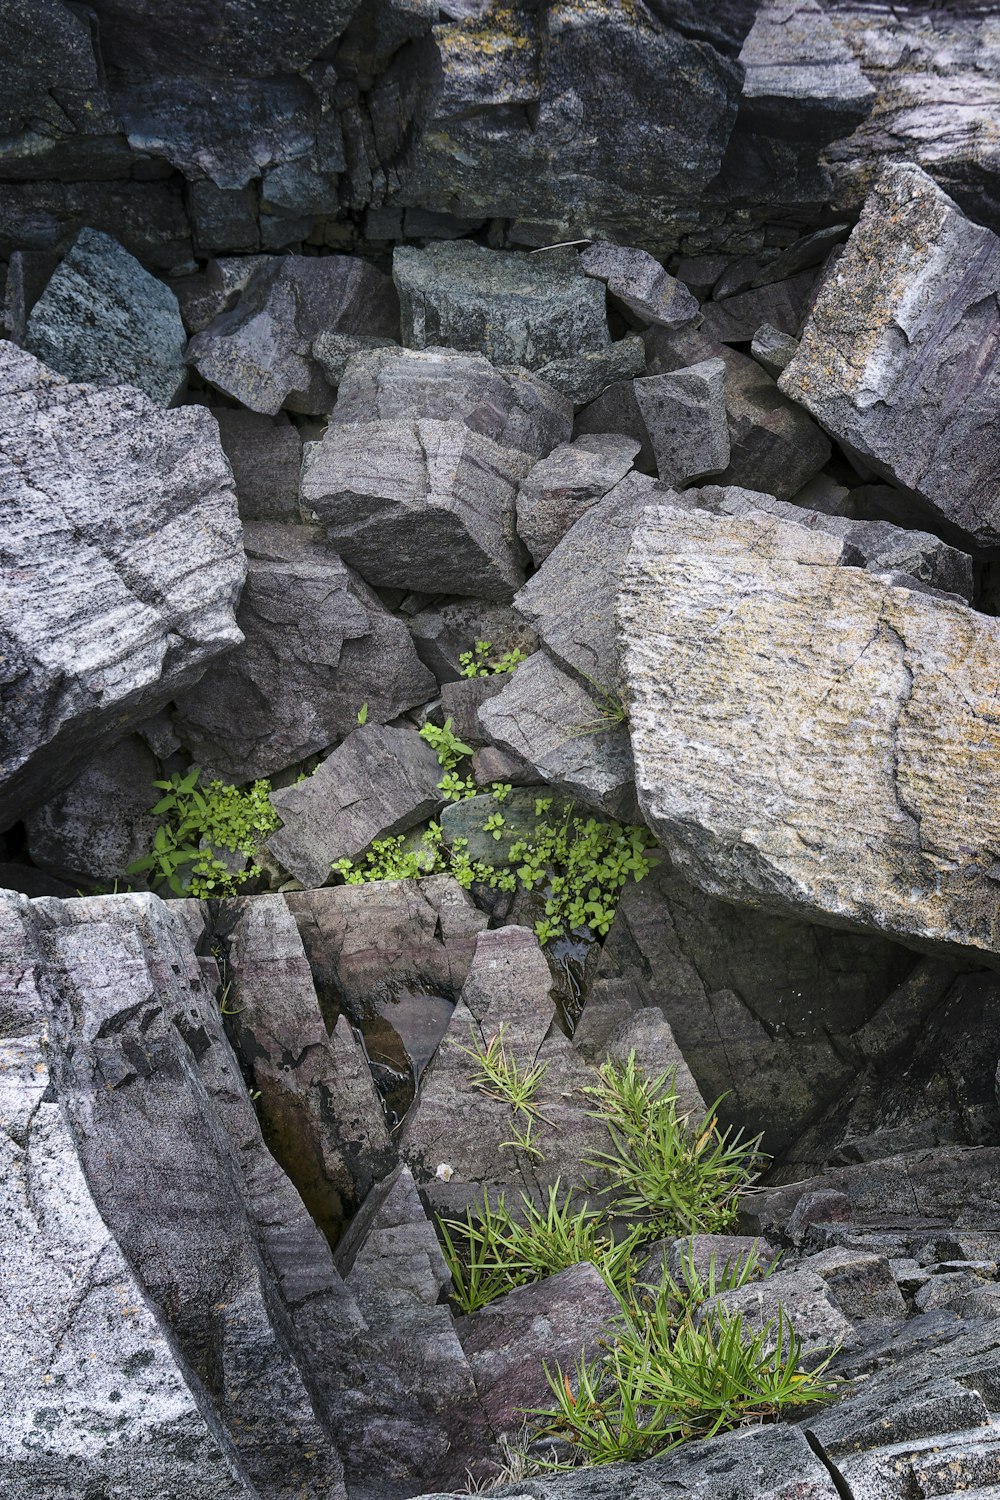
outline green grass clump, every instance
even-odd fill
[[[491,642],[477,639],[472,650],[460,653],[459,660],[462,678],[476,678],[511,673],[526,659],[524,652],[518,647],[503,653],[495,654]]]
[[[270,781],[260,779],[243,789],[214,779],[207,788],[199,788],[200,767],[192,767],[184,777],[177,772],[169,779],[152,783],[165,794],[149,811],[162,820],[156,830],[150,853],[128,867],[128,874],[147,874],[153,887],[163,887],[173,895],[201,898],[234,895],[243,883],[259,872],[258,858],[263,837],[278,826],[278,816],[270,800]],[[243,855],[250,863],[242,870],[232,871],[216,854],[217,849]]]

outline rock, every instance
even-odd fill
[[[522,758],[537,771],[540,778],[575,800],[627,823],[635,820],[635,798],[627,729],[608,714],[607,701],[591,695],[552,662],[544,652],[537,652],[520,666],[499,695],[486,702],[479,711],[479,724],[487,737]]]
[[[818,0],[765,0],[742,47],[740,59],[746,69],[740,108],[741,120],[756,131],[793,140],[830,141],[846,136],[869,115],[875,96],[874,89]]]
[[[683,487],[695,479],[724,472],[730,463],[730,439],[725,400],[726,367],[722,359],[711,359],[671,373],[645,377],[632,383],[635,398],[654,453],[659,479],[670,485]]]
[[[320,1011],[311,973],[294,918],[279,894],[223,902],[219,928],[225,933],[227,989],[224,1014],[229,1035],[257,1097],[257,1110],[270,1150],[294,1184],[315,1223],[333,1243],[348,1217],[394,1162],[383,1113],[365,1058],[344,1020],[329,1036]]]
[[[690,1271],[694,1271],[694,1290],[699,1282],[704,1286],[710,1286],[713,1276],[719,1281],[728,1273],[744,1272],[751,1261],[759,1265],[758,1275],[767,1269],[775,1259],[777,1251],[760,1237],[718,1234],[696,1234],[662,1245],[666,1253],[660,1257],[677,1285],[691,1284]]]
[[[704,1303],[700,1318],[716,1309],[731,1316],[742,1315],[747,1333],[757,1333],[768,1324],[773,1324],[765,1347],[772,1349],[776,1347],[779,1335],[778,1315],[782,1312],[802,1345],[802,1362],[806,1368],[837,1349],[850,1346],[857,1341],[852,1324],[832,1299],[825,1278],[811,1270],[808,1263],[796,1269],[778,1270],[762,1281],[751,1282],[740,1288],[722,1293]]]
[[[599,693],[620,697],[622,687],[614,615],[616,592],[635,527],[652,502],[671,497],[672,491],[639,474],[629,474],[577,520],[518,594],[514,604],[554,658],[564,667],[585,677]]]
[[[724,524],[662,508],[637,534],[619,601],[640,806],[679,870],[712,894],[891,934],[906,940],[992,954],[995,950],[989,823],[981,814],[992,798],[992,727],[977,708],[996,648],[994,622],[951,601],[896,588],[876,575],[838,566],[843,543],[782,521],[749,517]],[[714,670],[725,671],[724,720],[704,717]],[[736,758],[723,809],[718,797],[722,745]],[[842,620],[836,639],[815,635],[817,613]],[[762,727],[751,744],[739,728],[745,717]],[[692,713],[698,721],[698,748],[692,748]],[[669,623],[681,596],[683,622]],[[733,547],[750,549],[753,557],[736,558]],[[731,624],[718,626],[720,607]]]
[[[4,466],[8,494],[16,503],[5,526],[3,547],[9,562],[0,628],[5,641],[5,705],[7,740],[1,775],[0,826],[4,827],[61,790],[98,754],[192,683],[215,657],[240,642],[233,611],[246,570],[230,470],[209,413],[192,407],[165,413],[131,386],[102,389],[68,384],[26,353],[0,343]]]
[[[799,347],[798,339],[793,337],[768,323],[764,323],[754,331],[751,343],[751,354],[768,374],[776,381],[797,352]]]
[[[537,568],[575,522],[627,474],[640,446],[633,438],[609,433],[586,435],[559,446],[534,466],[520,483],[517,501],[517,527],[519,535],[530,551]]]
[[[313,339],[312,352],[319,364],[330,387],[335,390],[342,380],[349,361],[357,354],[384,348],[398,348],[394,339],[382,336],[324,330]]]
[[[0,189],[0,254],[23,248],[53,252],[67,248],[74,234],[86,226],[113,235],[126,249],[151,268],[176,274],[194,270],[190,229],[176,185],[162,180],[144,181],[70,181],[5,182]]]
[[[85,881],[128,883],[127,867],[149,852],[158,822],[149,811],[160,795],[152,785],[157,775],[156,760],[138,736],[128,737],[101,754],[57,796],[37,808],[24,819],[28,848],[33,863],[74,883]]]
[[[700,310],[698,302],[683,283],[667,273],[659,263],[644,250],[619,246],[603,240],[590,245],[580,256],[579,265],[586,274],[604,282],[614,305],[631,313],[639,325],[652,325],[673,328],[684,326],[698,318]]]
[[[645,348],[642,341],[637,335],[632,334],[608,345],[603,349],[584,353],[568,359],[549,361],[537,370],[538,377],[568,397],[577,408],[595,399],[606,386],[620,380],[627,380],[643,374],[645,370]]]
[[[761,324],[769,324],[792,338],[799,333],[816,279],[815,271],[806,271],[787,280],[774,282],[724,299],[705,303],[702,309],[703,319],[700,332],[705,336],[729,343],[750,342]]]
[[[830,460],[831,448],[826,437],[801,408],[782,396],[779,388],[754,360],[705,336],[701,332],[656,330],[647,335],[650,373],[662,373],[715,357],[724,359],[726,369],[725,392],[730,431],[731,464],[719,480],[724,484],[739,484],[788,500]]]
[[[282,407],[307,414],[328,412],[335,397],[312,350],[313,340],[323,331],[393,336],[398,332],[396,298],[388,278],[357,257],[335,255],[306,257],[289,255],[274,257],[255,271],[234,306],[218,315],[188,346],[188,360],[206,380],[253,411],[274,417]]]
[[[256,522],[246,526],[247,581],[236,617],[245,641],[177,699],[177,727],[197,762],[237,783],[267,776],[323,750],[356,728],[358,711],[367,703],[367,723],[383,723],[433,696],[435,680],[418,659],[404,624],[388,612],[371,589],[320,540],[302,527]]]
[[[414,731],[373,724],[354,730],[303,783],[273,793],[272,800],[283,826],[267,838],[267,845],[274,857],[306,886],[318,887],[328,882],[334,860],[359,855],[374,839],[392,836],[416,825],[431,813],[439,800],[437,785],[441,773],[435,753]]]
[[[462,671],[460,655],[473,650],[477,641],[488,641],[495,655],[503,655],[519,648],[525,656],[537,649],[537,637],[513,606],[460,598],[432,608],[419,610],[409,621],[409,628],[419,657],[432,671],[440,683],[460,680]]]
[[[985,547],[1000,542],[1000,521],[991,499],[994,485],[995,388],[1000,380],[1000,363],[989,354],[1000,314],[991,313],[992,288],[1000,275],[1000,245],[989,231],[966,220],[955,205],[917,166],[888,165],[880,172],[865,205],[862,217],[831,277],[824,283],[805,328],[799,351],[781,377],[780,388],[810,409],[830,432],[881,475],[916,493],[934,512]],[[974,351],[975,377],[968,374]]]
[[[639,446],[635,465],[646,473],[653,473],[656,468],[656,458],[651,439],[636,398],[635,379],[616,381],[605,387],[597,397],[577,413],[573,433],[577,441],[581,436],[615,434],[633,441]]]
[[[531,465],[530,456],[502,446],[455,420],[398,420],[329,427],[322,441],[308,446],[302,468],[301,495],[302,508],[317,515],[339,554],[371,584],[437,593],[469,594],[493,600],[509,599],[523,581],[523,557],[514,528],[516,485]]]
[[[439,421],[456,420],[500,445],[539,458],[570,437],[573,417],[569,402],[536,377],[521,369],[496,370],[484,356],[445,350],[406,350],[397,347],[355,355],[348,364],[330,422],[338,424],[430,418]]]
[[[907,1308],[886,1258],[871,1252],[839,1248],[832,1248],[808,1257],[807,1268],[821,1277],[826,1283],[834,1301],[844,1315],[856,1322],[875,1319],[902,1321],[907,1315]]]
[[[424,248],[398,247],[393,256],[393,275],[400,298],[404,344],[418,350],[437,345],[481,352],[495,365],[518,365],[533,371],[546,363],[602,349],[609,341],[603,289],[581,273],[575,252],[558,252],[541,257],[515,252],[501,254],[466,241],[440,241]]]
[[[510,674],[500,673],[489,676],[481,676],[442,684],[439,701],[428,713],[433,723],[442,724],[450,721],[453,731],[461,741],[474,747],[480,747],[486,742],[477,717],[481,707],[504,690]]]
[[[23,346],[27,331],[28,317],[59,264],[58,256],[44,251],[18,250],[12,253],[8,261],[6,282],[3,293],[3,311],[0,326],[1,335],[14,343]]]
[[[72,381],[134,385],[160,406],[170,406],[183,387],[185,333],[175,295],[110,236],[93,229],[82,229],[28,316],[24,346],[46,364]]]
[[[452,846],[457,839],[465,839],[468,857],[499,867],[510,864],[509,853],[511,845],[521,839],[533,837],[543,817],[534,810],[539,799],[548,796],[548,788],[537,784],[537,772],[535,784],[513,788],[499,807],[492,793],[483,793],[447,804],[441,815],[440,821],[445,841]],[[503,814],[504,822],[499,840],[483,828],[486,820],[498,810]],[[574,811],[572,802],[556,804],[556,817]],[[582,807],[575,812],[584,813]]]
[[[171,283],[179,302],[185,325],[191,334],[203,331],[219,313],[230,308],[256,271],[273,263],[272,257],[262,254],[218,256],[209,260],[203,273],[182,276]]]
[[[299,519],[298,492],[302,445],[298,429],[284,416],[274,419],[237,408],[216,407],[212,411],[218,423],[222,445],[232,467],[241,518],[245,521],[295,521]]]
[[[583,1261],[537,1283],[512,1290],[472,1315],[458,1320],[457,1330],[494,1431],[514,1440],[523,1428],[525,1411],[546,1406],[552,1398],[543,1367],[571,1369],[579,1357],[594,1358],[621,1308],[617,1298],[592,1264]]]

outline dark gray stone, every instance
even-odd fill
[[[599,241],[588,247],[580,256],[579,266],[586,274],[604,282],[613,304],[629,312],[638,324],[678,328],[697,319],[700,311],[698,301],[683,283],[672,276],[646,251]]]
[[[389,613],[371,589],[318,537],[302,527],[256,522],[246,528],[248,575],[236,617],[245,641],[203,676],[196,686],[177,696],[177,729],[197,761],[236,783],[270,775],[330,746],[357,727],[357,713],[367,704],[367,723],[384,723],[434,696],[435,679],[418,658],[404,623]]]
[[[44,251],[18,250],[10,255],[3,295],[3,312],[2,329],[4,337],[19,345],[23,345],[26,336],[28,317],[58,266],[58,256]]]
[[[793,338],[799,333],[816,279],[815,271],[806,271],[787,280],[778,281],[719,300],[704,303],[701,331],[705,336],[726,343],[750,343],[760,325],[767,323]]]
[[[200,0],[179,6],[147,0],[99,0],[96,9],[102,21],[102,50],[107,61],[124,68],[139,66],[139,70],[217,73],[223,77],[262,76],[303,68],[342,34],[355,7],[354,0],[321,0],[303,17],[293,0],[280,0],[263,14],[252,0]]]
[[[355,354],[374,349],[396,347],[394,339],[383,336],[325,330],[319,333],[313,341],[312,352],[318,362],[331,389],[336,389],[342,380],[349,361]]]
[[[222,445],[232,467],[241,518],[245,521],[293,521],[298,519],[298,492],[302,445],[298,430],[285,415],[275,419],[237,408],[218,407],[213,409],[219,428]]]
[[[282,827],[268,837],[267,845],[274,857],[306,886],[322,886],[330,879],[332,861],[361,853],[374,839],[404,832],[431,814],[439,798],[436,786],[441,774],[436,755],[415,731],[372,724],[354,730],[305,782],[273,793],[272,800],[282,820]]]
[[[56,797],[37,808],[24,819],[29,852],[36,865],[69,881],[126,882],[128,866],[149,852],[158,822],[148,811],[161,794],[152,786],[157,774],[156,759],[140,738],[131,735],[100,755]]]
[[[53,252],[66,249],[76,233],[86,227],[111,235],[149,268],[176,274],[194,272],[190,231],[179,186],[173,181],[46,181],[4,182],[0,187],[0,254],[23,249]]]
[[[637,335],[631,334],[601,350],[584,353],[568,359],[551,361],[541,366],[537,372],[538,376],[566,396],[578,407],[596,399],[607,386],[617,381],[630,379],[643,374],[645,369],[645,347]]]
[[[907,1308],[887,1260],[882,1256],[866,1250],[838,1247],[825,1250],[809,1257],[805,1266],[825,1281],[835,1303],[846,1316],[855,1322],[873,1319],[901,1321],[907,1317]]]
[[[604,347],[609,341],[603,288],[581,273],[575,252],[558,251],[540,257],[517,252],[499,253],[466,241],[445,241],[420,249],[399,246],[393,256],[393,274],[400,297],[404,343],[417,350],[436,345],[484,353],[494,365],[520,365],[530,370]]]
[[[102,389],[68,384],[28,354],[0,343],[5,493],[16,503],[5,518],[3,547],[8,566],[0,629],[4,643],[5,737],[1,769],[0,826],[5,826],[61,790],[98,753],[147,718],[198,677],[214,658],[240,642],[233,611],[246,572],[231,473],[209,413],[192,407],[166,413],[131,386]]]
[[[726,368],[723,360],[715,358],[669,373],[644,377],[632,383],[638,409],[649,436],[660,480],[672,486],[683,487],[696,479],[724,472],[730,464],[730,437],[725,400]]]
[[[494,655],[501,656],[519,648],[525,656],[537,649],[538,638],[516,610],[509,604],[493,604],[477,600],[459,599],[431,608],[419,610],[409,621],[409,627],[418,655],[431,670],[440,683],[459,680],[462,676],[461,655],[473,650],[477,641],[487,641]]]
[[[580,517],[607,494],[628,472],[640,446],[634,438],[612,433],[583,435],[571,443],[562,444],[535,465],[521,482],[517,500],[517,527],[519,535],[531,553],[535,566],[539,566]]]
[[[70,380],[133,384],[161,406],[170,406],[183,386],[185,334],[176,297],[165,284],[147,272],[116,240],[93,229],[83,229],[27,317],[25,348]]]

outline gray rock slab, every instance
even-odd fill
[[[595,399],[607,385],[619,380],[627,380],[643,374],[645,369],[645,347],[637,335],[631,334],[599,350],[587,352],[568,359],[550,361],[538,368],[537,375],[570,399],[577,408]]]
[[[608,385],[577,414],[574,424],[574,438],[589,435],[613,433],[630,439],[640,445],[635,464],[645,472],[652,473],[656,468],[656,459],[652,443],[637,401],[634,379],[616,380]]]
[[[854,1322],[875,1319],[902,1321],[908,1316],[906,1305],[886,1258],[873,1252],[839,1247],[825,1250],[807,1258],[808,1269],[821,1277],[826,1282],[833,1300],[843,1313]]]
[[[385,723],[434,695],[435,678],[419,660],[404,623],[389,613],[375,594],[317,535],[300,526],[255,522],[245,528],[249,572],[236,617],[245,641],[203,676],[196,686],[176,696],[176,728],[197,762],[238,783],[270,775],[328,747],[356,728],[358,711],[366,704],[368,724]]]
[[[705,302],[702,309],[703,318],[701,329],[704,335],[726,343],[744,343],[752,340],[757,329],[764,323],[770,324],[792,338],[798,336],[816,280],[816,272],[809,270],[788,279],[774,282],[716,301]]]
[[[802,1344],[802,1356],[805,1367],[840,1348],[849,1347],[856,1341],[854,1326],[833,1300],[825,1278],[811,1270],[807,1263],[795,1269],[779,1269],[762,1281],[754,1282],[711,1298],[702,1307],[701,1318],[717,1309],[730,1315],[740,1314],[748,1331],[757,1333],[770,1323],[771,1329],[765,1346],[770,1349],[777,1348],[779,1313],[783,1313]]]
[[[569,400],[530,372],[516,368],[497,370],[483,355],[446,350],[392,348],[353,355],[346,367],[331,420],[334,424],[368,422],[426,417],[441,421],[456,420],[501,445],[540,458],[571,435],[572,411]]]
[[[282,407],[307,414],[327,413],[334,405],[334,394],[312,349],[313,340],[324,330],[394,337],[398,331],[398,304],[390,279],[357,256],[276,256],[257,268],[234,305],[221,313],[189,343],[187,358],[205,380],[253,411],[274,417]]]
[[[382,336],[324,330],[315,337],[312,347],[313,355],[319,363],[326,379],[332,389],[338,388],[350,360],[356,354],[377,349],[396,347],[394,339]]]
[[[993,497],[996,487],[996,391],[1000,382],[1000,358],[994,353],[1000,334],[995,292],[1000,285],[1000,242],[991,232],[967,220],[950,198],[916,166],[886,165],[874,183],[860,221],[834,271],[823,286],[803,333],[800,349],[781,377],[780,388],[804,404],[833,435],[879,474],[916,493],[941,517],[986,547],[1000,543],[1000,520]]]
[[[599,691],[620,695],[621,687],[615,619],[615,596],[636,525],[650,504],[670,498],[673,492],[644,475],[629,474],[572,525],[517,596],[514,604],[556,661],[590,679]]]
[[[215,407],[212,412],[218,422],[222,446],[232,467],[240,514],[243,521],[298,521],[298,493],[302,445],[298,429],[283,415],[275,419],[238,408]]]
[[[532,1285],[514,1289],[473,1315],[457,1320],[457,1330],[494,1431],[515,1440],[525,1423],[524,1412],[547,1406],[552,1396],[542,1367],[571,1369],[579,1357],[594,1358],[621,1306],[592,1263],[582,1262]]]
[[[730,438],[725,398],[726,366],[722,359],[715,358],[669,373],[644,377],[633,382],[636,403],[649,436],[660,480],[673,486],[682,487],[701,477],[724,472],[730,464]]]
[[[634,821],[636,807],[628,732],[624,725],[602,719],[602,702],[554,664],[545,652],[537,652],[517,669],[501,693],[484,704],[479,712],[480,727],[489,739],[516,754],[537,770],[539,777],[578,802],[626,822]]]
[[[156,759],[143,741],[134,734],[101,754],[58,795],[34,810],[24,819],[29,853],[36,865],[68,881],[127,882],[127,867],[150,851],[158,822],[148,811],[161,795],[153,785],[158,773]]]
[[[332,861],[361,853],[374,839],[403,832],[431,814],[439,798],[436,786],[441,774],[436,755],[414,730],[368,725],[354,730],[305,782],[274,793],[272,799],[283,826],[267,838],[267,845],[274,857],[308,888],[322,886],[330,879]]]
[[[523,838],[533,837],[543,818],[536,812],[536,803],[549,795],[549,789],[543,785],[514,786],[500,805],[490,791],[447,804],[443,811],[440,820],[445,840],[449,845],[460,839],[466,840],[466,851],[470,859],[498,866],[509,864],[509,852],[511,845]],[[488,817],[499,811],[503,814],[504,822],[499,840],[483,830]],[[560,816],[573,809],[572,803],[554,804],[555,815]]]
[[[761,6],[739,56],[746,70],[740,113],[752,129],[791,139],[833,140],[847,135],[869,115],[876,95],[848,45],[840,36],[818,0],[769,0]]]
[[[613,433],[585,435],[555,448],[532,468],[520,483],[517,500],[517,527],[519,535],[530,551],[537,568],[575,522],[626,476],[641,446],[634,438]]]
[[[69,384],[25,352],[0,343],[3,488],[12,501],[3,522],[3,549],[9,564],[0,596],[0,634],[4,638],[6,741],[0,769],[0,824],[7,825],[60,790],[98,752],[156,711],[241,639],[233,614],[246,569],[230,469],[209,413],[193,407],[165,413],[134,387],[97,388]]]
[[[765,322],[754,331],[751,340],[751,355],[773,379],[777,380],[787,365],[796,354],[799,346],[798,339]]]
[[[674,328],[682,326],[698,318],[700,311],[699,303],[683,283],[669,274],[657,260],[645,250],[599,241],[589,246],[580,256],[580,267],[586,274],[604,282],[613,303],[627,310],[642,325],[653,325]]]
[[[442,241],[423,248],[397,247],[393,259],[393,275],[400,298],[404,344],[417,349],[436,345],[481,352],[494,364],[537,369],[547,363],[602,349],[609,341],[603,288],[581,272],[575,251],[536,256],[518,252],[499,253],[466,241]]]
[[[371,584],[436,593],[466,594],[493,600],[509,599],[524,580],[523,553],[515,533],[516,485],[531,465],[530,457],[469,429],[460,420],[397,420],[329,427],[321,442],[307,446],[302,472],[301,504],[320,520],[338,553]]]
[[[992,727],[981,708],[998,645],[994,621],[950,600],[895,587],[877,575],[841,566],[843,542],[786,522],[753,515],[721,525],[664,509],[649,513],[634,545],[619,602],[640,806],[679,870],[713,894],[759,901],[766,907],[883,932],[909,941],[994,955],[998,941],[983,809],[992,806]],[[718,801],[721,747],[728,743],[734,760],[725,813]],[[714,672],[724,675],[723,712],[706,719]],[[842,621],[836,638],[814,634],[817,613]],[[752,552],[739,561],[730,550],[737,539]],[[666,625],[683,597],[683,624]],[[743,733],[744,714],[758,727],[752,740]],[[692,752],[694,720],[702,750]]]
[[[24,346],[51,368],[73,381],[135,385],[160,406],[169,407],[185,383],[184,353],[186,337],[176,296],[164,283],[152,275],[111,236],[90,228],[81,230],[28,316]]]

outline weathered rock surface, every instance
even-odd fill
[[[585,435],[555,448],[535,465],[520,483],[517,500],[517,533],[530,551],[537,568],[575,522],[627,474],[641,445],[633,438],[612,433]]]
[[[770,283],[718,301],[709,301],[703,305],[701,331],[704,335],[726,343],[749,342],[762,324],[768,323],[789,336],[798,336],[816,280],[815,271],[807,271],[787,280]]]
[[[437,593],[467,594],[488,599],[509,599],[523,581],[523,556],[514,526],[517,483],[531,466],[531,457],[471,430],[460,421],[398,419],[329,427],[322,441],[308,446],[302,468],[301,497],[303,509],[317,516],[340,555],[371,584]]]
[[[465,241],[440,241],[420,250],[401,246],[394,254],[393,273],[401,304],[404,343],[417,350],[436,345],[481,352],[495,365],[517,365],[532,370],[545,364],[603,348],[609,341],[603,287],[582,273],[575,252],[558,251],[541,257],[518,253],[501,254]]]
[[[160,795],[152,785],[157,775],[156,759],[139,736],[128,737],[101,754],[56,797],[32,811],[24,820],[30,856],[37,866],[70,881],[125,882],[128,866],[149,852],[158,822],[148,811]]]
[[[768,323],[764,323],[754,331],[751,343],[751,354],[766,372],[776,381],[798,350],[798,339],[781,331]]]
[[[282,820],[282,827],[268,837],[267,845],[277,860],[307,887],[320,887],[330,879],[332,862],[344,857],[353,858],[376,839],[403,832],[431,814],[439,798],[437,784],[441,773],[435,753],[413,730],[368,724],[353,731],[303,783],[275,792],[271,799]]]
[[[215,407],[212,412],[218,422],[222,446],[232,467],[241,518],[245,521],[273,520],[298,521],[298,494],[302,444],[298,430],[285,415],[274,419],[240,408]]]
[[[648,515],[634,545],[619,603],[640,805],[680,871],[713,894],[891,934],[909,941],[995,953],[1000,934],[996,928],[992,844],[994,730],[989,709],[998,636],[993,620],[945,599],[900,589],[871,574],[839,565],[843,543],[785,522],[750,517],[724,525],[666,509]]]
[[[187,377],[184,364],[185,333],[176,297],[166,285],[151,274],[111,236],[92,229],[82,229],[26,319],[25,347],[52,369],[75,382],[122,383],[136,386],[160,406],[169,406],[181,390]]]
[[[403,349],[396,347],[356,354],[348,361],[331,418],[333,424],[377,422],[422,417],[441,421],[456,420],[502,446],[540,458],[569,437],[573,425],[570,402],[538,378],[521,369],[496,370],[483,355],[435,349]]]
[[[990,231],[970,222],[924,172],[912,165],[889,165],[880,172],[867,199],[862,217],[834,271],[824,284],[803,333],[799,351],[781,376],[780,389],[805,405],[830,432],[880,474],[916,493],[941,517],[986,547],[1000,545],[1000,518],[996,503],[996,392],[1000,385],[1000,316],[995,301],[1000,282],[1000,242]]]
[[[398,304],[389,278],[359,258],[346,256],[308,257],[290,255],[271,258],[256,270],[233,307],[219,314],[207,328],[190,340],[188,360],[206,380],[251,410],[274,417],[282,407],[307,414],[328,412],[336,399],[312,350],[313,339],[324,331],[393,336],[398,332]]]
[[[579,266],[586,274],[604,282],[613,304],[631,313],[638,324],[676,328],[691,322],[699,316],[700,309],[697,300],[683,283],[672,276],[646,251],[599,241],[588,247],[580,256]]]
[[[493,652],[502,655],[519,648],[525,656],[537,649],[537,637],[518,612],[510,604],[496,604],[470,599],[457,599],[437,606],[420,610],[410,618],[408,624],[418,655],[441,683],[458,680],[462,675],[461,655],[474,649],[476,641],[488,641]]]
[[[357,713],[367,703],[367,723],[383,723],[433,696],[436,682],[417,656],[405,625],[387,611],[375,594],[322,540],[302,527],[256,522],[246,526],[247,580],[236,617],[245,642],[205,674],[195,687],[177,696],[177,728],[196,761],[238,783],[269,775],[331,745],[357,727]]]
[[[241,638],[232,613],[246,572],[231,474],[211,415],[194,407],[165,413],[132,387],[105,389],[68,384],[26,353],[0,343],[4,490],[15,503],[5,520],[3,545],[8,564],[0,608],[5,696],[0,825],[6,826],[69,782],[95,754],[154,712]]]
[[[607,385],[620,380],[627,380],[643,374],[645,369],[645,348],[641,339],[634,333],[599,350],[584,353],[571,358],[551,361],[540,367],[537,372],[538,376],[566,396],[578,407],[594,400]]]
[[[758,132],[793,139],[833,140],[847,135],[868,116],[876,93],[819,0],[764,0],[739,55],[746,71],[740,105],[741,120]]]
[[[636,805],[629,737],[624,724],[609,716],[608,701],[588,692],[577,679],[562,671],[542,650],[521,664],[500,693],[488,699],[479,710],[479,724],[488,739],[517,755],[535,769],[539,777],[575,800],[626,822],[635,821]]]
[[[633,393],[655,457],[659,479],[681,488],[696,479],[724,472],[730,464],[730,437],[725,399],[726,367],[723,359],[713,358],[670,373],[644,377],[633,382]]]

